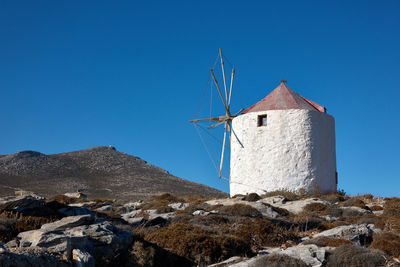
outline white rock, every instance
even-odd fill
[[[287,201],[286,203],[278,204],[280,203],[270,204],[271,205],[277,207],[286,209],[287,210],[291,213],[297,214],[302,212],[307,205],[313,203],[321,203],[326,205],[330,204],[328,202],[317,198],[306,198],[308,199],[304,199],[293,201]]]
[[[90,215],[71,216],[62,218],[61,220],[55,222],[42,225],[41,228],[42,230],[47,231],[63,230],[68,228],[72,228],[78,226],[92,223],[94,220],[94,216],[89,214]]]
[[[103,206],[99,208],[96,209],[97,212],[112,211],[113,209],[113,205],[107,205]]]
[[[232,266],[230,265],[234,263],[237,262],[242,259],[242,258],[238,256],[233,256],[235,257],[232,257],[224,261],[207,266],[210,267],[217,267]]]
[[[7,252],[7,250],[1,242],[0,243],[0,254],[3,254]]]
[[[76,267],[93,267],[95,266],[95,262],[93,257],[87,252],[79,249],[73,249],[72,252],[72,258]]]
[[[286,200],[284,196],[282,196],[278,195],[280,196],[275,196],[264,198],[257,201],[259,202],[269,204],[274,206],[277,205],[281,205],[286,203]]]
[[[88,198],[87,197],[87,195],[81,192],[76,192],[74,193],[65,193],[64,195],[71,198],[84,199]]]
[[[193,212],[192,215],[197,216],[206,216],[210,214],[211,213],[203,210],[197,210]]]
[[[382,231],[382,230],[376,227],[372,224],[355,224],[353,225],[340,226],[332,229],[330,229],[314,235],[314,238],[322,236],[329,237],[339,238],[343,238],[352,242],[358,245],[368,245],[372,241],[372,237],[374,233],[378,233]]]
[[[75,207],[67,206],[69,207],[62,208],[57,211],[67,216],[72,216],[83,215],[90,214],[94,215],[96,213],[86,208]]]
[[[179,202],[181,203],[175,203],[167,205],[171,207],[175,210],[183,210],[187,208],[188,206],[189,208],[189,203],[185,203]]]
[[[219,199],[206,201],[205,203],[209,205],[218,205],[229,206],[233,205],[238,204],[248,205],[256,209],[264,216],[272,218],[276,218],[280,215],[272,209],[272,208],[265,205],[261,202],[250,202],[241,200],[237,198],[229,198],[225,199]]]

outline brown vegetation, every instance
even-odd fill
[[[247,195],[244,198],[245,201],[254,202],[260,199],[261,199],[259,195],[255,193],[251,193]]]
[[[228,258],[234,255],[245,255],[251,253],[250,248],[243,240],[232,236],[222,235],[216,235],[201,228],[190,224],[180,223],[176,223],[161,229],[146,236],[145,239],[171,251],[176,254],[195,261],[199,264],[208,264]]]
[[[350,245],[354,244],[351,241],[343,239],[328,237],[327,237],[321,236],[323,237],[319,237],[308,240],[303,242],[302,244],[306,245],[309,244],[314,244],[320,247],[327,247],[325,246],[334,247],[339,247],[346,244]]]
[[[291,257],[283,254],[269,254],[271,255],[266,255],[259,258],[256,262],[249,266],[254,267],[266,267],[264,266],[273,267],[282,267],[286,266],[295,267],[306,267],[310,266],[308,265],[301,260],[296,258]]]
[[[378,250],[372,250],[357,246],[353,245],[344,245],[334,250],[330,256],[328,257],[326,266],[329,267],[357,266],[369,267],[384,266],[391,260],[385,253]]]
[[[384,210],[383,215],[389,217],[393,217],[400,218],[400,198],[395,198],[395,197],[393,198],[385,198]]]
[[[389,255],[396,258],[400,258],[400,236],[396,234],[389,232],[383,232],[376,235],[374,235],[372,245],[371,243],[371,248],[378,249],[383,251]]]
[[[218,209],[218,210],[221,214],[225,214],[229,215],[238,216],[259,217],[262,217],[262,214],[256,209],[248,205],[242,204],[233,204],[235,205],[227,206],[223,206]]]
[[[257,250],[261,249],[264,247],[271,246],[269,247],[279,246],[283,244],[288,240],[292,240],[297,242],[298,238],[295,232],[294,225],[283,222],[277,221],[273,221],[266,219],[255,218],[236,223],[238,226],[234,229],[231,230],[231,233],[237,237],[242,239],[245,243],[251,245],[252,249]]]

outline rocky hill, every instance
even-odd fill
[[[12,195],[17,190],[32,191],[44,196],[80,191],[84,191],[89,197],[128,200],[135,200],[167,192],[178,195],[201,194],[205,196],[223,196],[227,194],[204,185],[192,182],[173,176],[166,171],[139,158],[118,151],[113,147],[100,146],[73,152],[48,155],[33,151],[23,151],[9,155],[0,155],[0,196]]]

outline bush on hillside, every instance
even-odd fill
[[[200,265],[205,264],[209,264],[223,260],[232,256],[239,255],[245,256],[246,255],[251,254],[250,246],[238,238],[225,235],[215,235],[191,224],[179,223],[175,223],[161,229],[146,236],[145,239],[158,245],[178,255],[194,261]]]
[[[261,199],[259,195],[256,193],[251,193],[247,195],[244,198],[245,201],[253,202],[257,201]]]
[[[236,204],[228,206],[223,206],[218,209],[219,213],[222,214],[237,216],[257,217],[261,218],[262,216],[262,214],[256,209],[248,205],[242,204]]]
[[[372,267],[381,266],[385,266],[390,259],[385,253],[378,250],[373,250],[353,245],[343,245],[343,246],[336,248],[328,258],[327,261],[326,267],[332,267],[355,266]]]
[[[322,236],[320,237],[319,237],[304,241],[304,242],[301,243],[305,245],[310,244],[314,244],[320,247],[327,247],[325,246],[334,247],[339,247],[346,244],[350,245],[354,244],[351,241],[343,239],[328,237]]]
[[[300,259],[288,256],[289,255],[279,254],[268,254],[270,255],[265,255],[260,257],[253,263],[248,266],[251,267],[266,267],[264,266],[273,267],[284,267],[288,266],[293,267],[306,267],[310,266]]]
[[[378,249],[383,251],[392,257],[399,258],[400,256],[400,236],[396,234],[389,232],[383,232],[373,236],[373,241],[371,245],[371,248]]]

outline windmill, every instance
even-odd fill
[[[218,173],[220,179],[221,177],[224,160],[227,132],[229,137],[229,143],[230,145],[232,132],[235,136],[237,138],[232,128],[232,119],[234,118],[244,110],[242,108],[238,113],[232,114],[230,110],[231,102],[232,90],[235,71],[234,67],[232,67],[230,78],[230,85],[228,90],[225,72],[224,60],[223,59],[222,51],[223,50],[219,49],[218,59],[220,60],[222,73],[223,83],[223,87],[224,91],[222,91],[215,74],[213,68],[210,69],[212,79],[215,85],[218,92],[224,108],[225,114],[220,116],[203,118],[196,118],[189,121],[195,123],[215,123],[207,127],[208,129],[212,129],[220,125],[223,125],[224,129],[221,153],[219,167],[219,171]],[[239,140],[237,141],[241,144]]]

